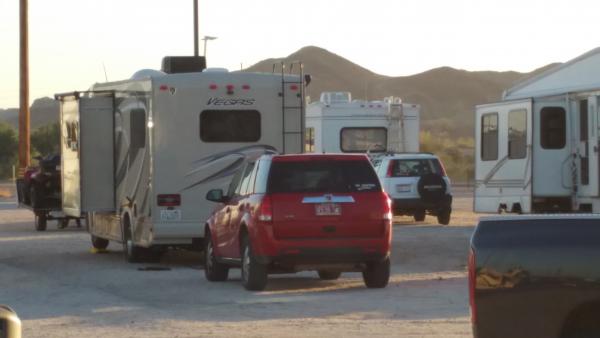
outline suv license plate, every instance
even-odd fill
[[[161,221],[177,221],[181,220],[181,210],[162,210],[161,209],[160,214]]]
[[[400,193],[406,192],[410,192],[411,190],[411,185],[409,184],[399,184],[401,185],[396,185],[396,191]]]
[[[341,215],[341,208],[340,204],[334,203],[323,203],[321,204],[317,204],[315,207],[315,212],[317,216],[326,216],[337,215]]]

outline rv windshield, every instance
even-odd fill
[[[340,147],[343,152],[385,152],[387,149],[387,129],[382,127],[366,128],[363,127],[359,128],[342,128],[340,136]]]

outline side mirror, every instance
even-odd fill
[[[213,189],[209,191],[208,191],[206,195],[206,199],[213,202],[221,203],[225,202],[227,198],[224,194],[222,189]]]

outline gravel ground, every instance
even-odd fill
[[[106,254],[93,254],[90,249],[89,235],[73,227],[58,231],[52,222],[45,233],[33,231],[33,218],[30,211],[17,209],[9,197],[0,199],[0,303],[11,305],[23,320],[23,337],[232,337],[321,337],[325,336],[356,337],[370,336],[393,337],[471,337],[465,264],[469,238],[478,217],[469,211],[471,200],[468,194],[457,193],[452,225],[445,227],[434,224],[435,218],[429,216],[424,223],[416,224],[408,218],[397,218],[394,230],[392,278],[388,287],[380,290],[367,290],[359,273],[344,274],[338,281],[320,281],[314,272],[271,276],[266,292],[249,292],[244,290],[239,281],[239,270],[232,270],[229,282],[209,283],[204,278],[199,254],[182,251],[170,251],[157,266],[169,269],[164,271],[140,271],[148,265],[124,263],[119,246],[113,243]]]

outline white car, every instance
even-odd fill
[[[452,198],[451,189],[451,183],[439,158],[431,153],[404,153],[400,154],[386,154],[375,158],[373,162],[384,189],[392,199],[394,215],[412,215],[416,221],[424,221],[426,214],[436,216],[440,224],[446,225],[450,222]]]

